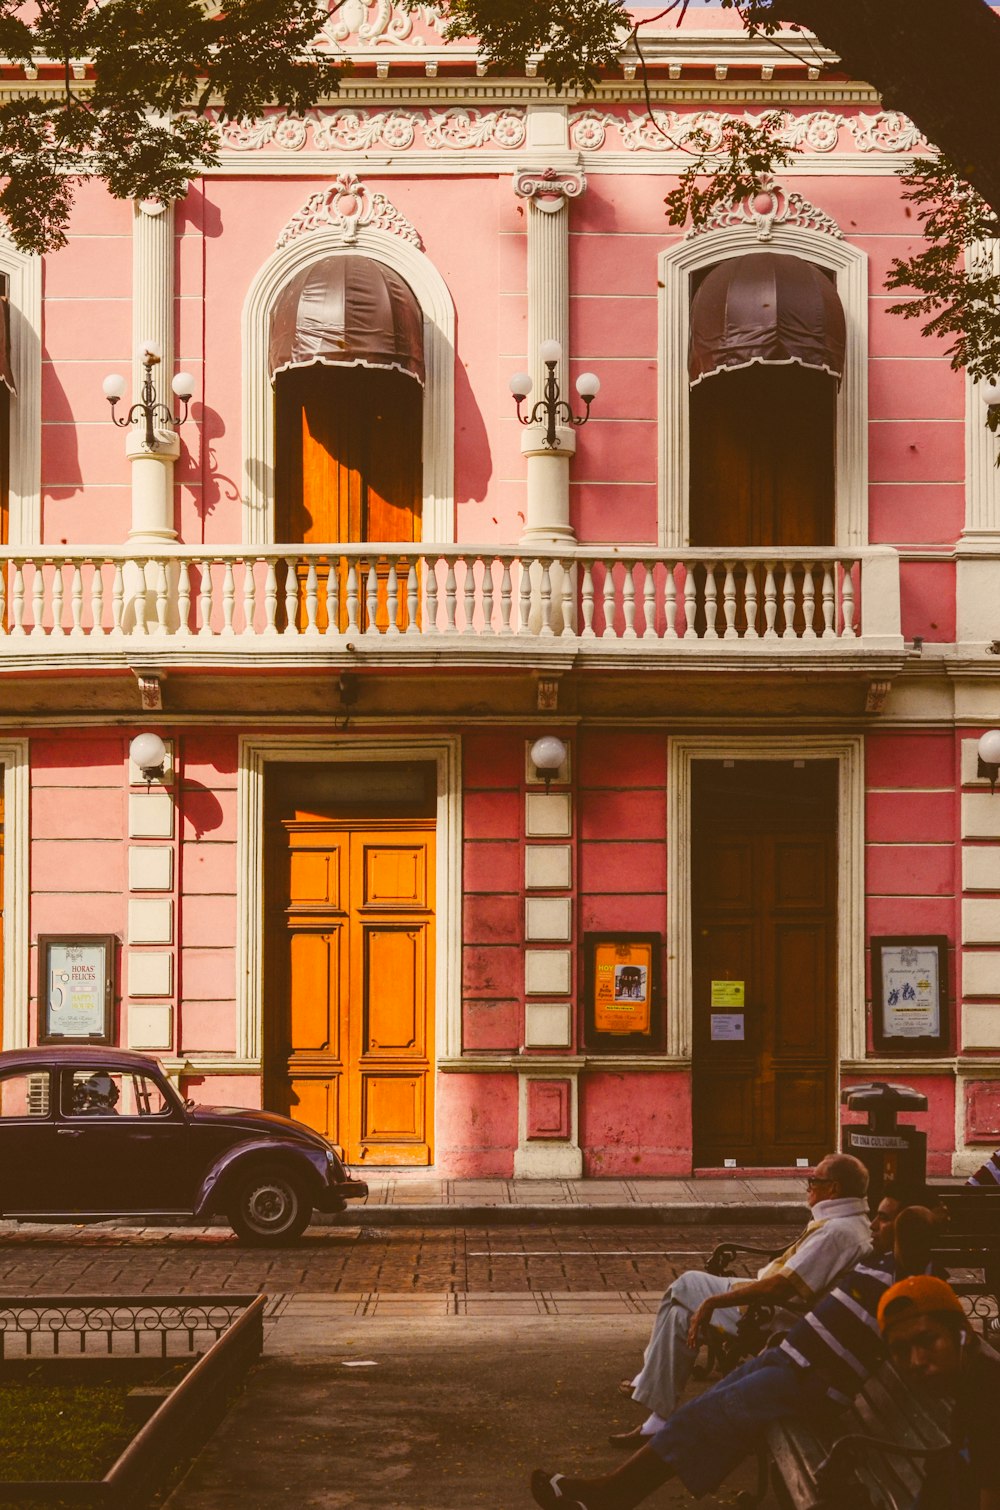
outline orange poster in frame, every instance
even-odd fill
[[[659,995],[660,934],[631,934],[609,935],[588,934],[585,938],[585,1034],[588,1047],[606,1047],[629,1051],[660,1048],[664,1034]]]

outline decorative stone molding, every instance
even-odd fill
[[[446,21],[435,4],[420,4],[413,13],[390,0],[343,0],[320,31],[320,44],[338,51],[362,48],[426,46],[426,42],[414,28],[414,14],[439,36],[443,35]]]
[[[542,170],[532,169],[520,169],[514,177],[514,192],[519,197],[529,199],[539,210],[552,215],[563,208],[566,199],[579,197],[586,190],[586,179],[582,171],[559,169],[550,166]]]
[[[339,174],[329,187],[314,194],[286,225],[276,241],[276,248],[280,249],[298,237],[322,229],[332,229],[343,246],[352,246],[357,243],[359,228],[390,232],[422,250],[422,241],[416,229],[381,192],[372,193],[354,174]]]
[[[11,333],[11,361],[16,391],[9,398],[10,412],[9,543],[14,546],[31,546],[40,542],[41,518],[40,493],[41,461],[42,315],[42,257],[22,252],[0,234],[0,273],[7,279]]]
[[[842,239],[843,233],[835,221],[796,192],[786,190],[778,184],[767,184],[759,193],[732,206],[720,206],[704,225],[693,227],[686,233],[685,240],[691,240],[707,233],[734,228],[754,228],[758,242],[772,241],[775,226],[795,226],[809,232],[816,232]]]
[[[381,148],[400,153],[419,145],[430,151],[463,151],[486,148],[516,151],[524,146],[526,138],[526,112],[520,108],[485,110],[458,106],[442,110],[345,108],[311,111],[301,118],[274,111],[251,123],[216,120],[221,149],[242,153],[273,151],[299,153],[308,150],[324,153],[369,152]]]
[[[887,698],[892,686],[891,680],[875,680],[869,682],[866,693],[865,712],[869,714],[881,714],[884,710]]]
[[[706,111],[697,112],[630,110],[627,117],[591,108],[570,116],[570,143],[579,151],[598,151],[608,145],[609,134],[614,131],[626,151],[678,152],[703,151],[710,153],[722,150],[725,127],[730,124],[759,124],[767,118],[778,119],[778,140],[793,150],[824,154],[853,149],[859,153],[897,154],[914,152],[927,146],[925,139],[909,119],[895,112],[849,115],[823,110],[796,114],[790,111],[745,111],[741,114]]]

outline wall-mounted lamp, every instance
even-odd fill
[[[535,771],[543,777],[547,792],[555,774],[563,765],[567,756],[567,747],[557,736],[542,736],[531,745],[530,758]]]
[[[980,395],[987,408],[986,426],[994,434],[1000,427],[1000,380],[992,378],[980,385]],[[1000,454],[998,454],[996,465],[1000,466]]]
[[[516,373],[508,383],[515,400],[518,419],[522,425],[538,425],[544,422],[546,426],[544,441],[546,447],[553,449],[558,447],[557,424],[560,419],[567,425],[582,426],[590,418],[590,406],[600,389],[600,380],[596,374],[584,373],[577,378],[575,386],[578,394],[585,404],[584,416],[576,416],[561,395],[556,373],[556,368],[562,356],[562,348],[559,342],[553,340],[540,343],[539,353],[546,369],[543,397],[534,404],[528,416],[521,415],[521,405],[532,391],[533,381],[528,373]]]
[[[996,783],[1000,772],[1000,730],[994,729],[983,734],[978,743],[978,762],[977,773],[980,778],[988,779],[990,783],[991,793],[995,792]]]
[[[141,773],[148,787],[154,779],[164,778],[167,753],[166,745],[160,736],[150,732],[137,735],[131,742],[129,752],[131,760]]]
[[[111,407],[113,424],[124,429],[142,418],[145,426],[143,445],[146,450],[153,451],[159,448],[153,421],[176,428],[186,420],[194,386],[194,377],[188,372],[178,372],[171,381],[171,388],[183,406],[181,414],[175,417],[167,405],[157,401],[152,369],[162,360],[160,350],[154,342],[147,342],[143,345],[141,359],[144,373],[140,400],[131,406],[127,414],[119,419],[116,413],[116,406],[126,391],[126,380],[121,374],[110,374],[103,380],[103,391]]]

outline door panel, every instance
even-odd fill
[[[789,762],[744,762],[728,770],[716,762],[697,762],[694,768],[692,814],[692,921],[694,1017],[693,1119],[696,1164],[713,1167],[731,1158],[748,1165],[788,1165],[803,1157],[813,1162],[835,1145],[834,1070],[836,1046],[836,860],[837,804],[836,768],[832,762],[812,762],[798,770]],[[744,1005],[712,1006],[712,982],[743,982]],[[717,1036],[742,1015],[743,1040]]]
[[[355,827],[350,821],[312,817],[273,823],[269,830],[267,981],[268,1060],[265,1081],[266,1102],[324,1133],[352,1162],[428,1164],[431,1157],[432,1068],[431,1064],[434,939],[432,896],[434,834],[431,822],[415,828],[413,821]]]

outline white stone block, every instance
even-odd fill
[[[133,944],[170,944],[173,940],[173,903],[171,899],[130,899],[128,905],[128,943]]]
[[[577,1180],[583,1176],[583,1152],[579,1146],[567,1143],[549,1143],[534,1141],[517,1148],[514,1153],[514,1179],[565,1180]]]
[[[529,889],[568,889],[572,884],[572,849],[570,845],[530,845],[525,848],[525,886]]]
[[[147,791],[130,793],[128,802],[129,838],[172,838],[174,829],[174,802],[169,794],[154,787]]]
[[[962,957],[962,993],[964,997],[987,996],[1000,998],[1000,952],[992,950],[964,951]]]
[[[568,897],[529,897],[525,905],[525,938],[530,941],[542,941],[569,942],[572,937],[572,899]]]
[[[528,837],[570,837],[572,830],[572,813],[571,796],[567,793],[527,793],[526,798],[526,833]]]
[[[962,818],[962,838],[1000,838],[1000,793],[993,795],[987,792],[964,793],[961,800]]]
[[[528,949],[525,953],[525,991],[527,995],[552,994],[568,994],[571,988],[571,950],[550,950]]]
[[[127,1017],[128,1044],[130,1048],[140,1050],[170,1050],[173,1043],[173,1007],[169,1004],[130,1004]]]
[[[572,1004],[568,1002],[538,1002],[530,1001],[525,1003],[525,1048],[570,1048],[572,1043]]]
[[[978,776],[978,738],[973,739],[962,739],[961,744],[961,781],[963,785],[974,785],[984,787],[988,792],[988,782],[986,778]]]
[[[144,951],[128,950],[128,994],[133,997],[146,996],[169,996],[172,991],[173,954],[168,951]]]
[[[962,901],[962,933],[963,943],[983,943],[1000,944],[1000,899],[977,899]]]
[[[131,845],[129,849],[129,888],[133,891],[169,891],[172,887],[173,849],[162,845]]]
[[[1000,846],[964,846],[962,854],[963,876],[963,889],[967,891],[1000,891]]]
[[[967,1002],[963,1005],[962,1028],[963,1048],[968,1049],[1000,1049],[1000,1003],[971,1003]]]

